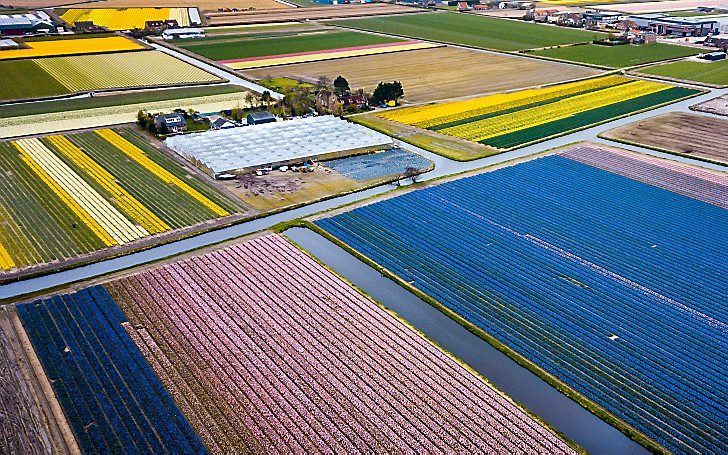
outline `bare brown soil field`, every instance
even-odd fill
[[[690,107],[692,110],[710,113],[724,116],[728,116],[728,94],[723,96],[714,98],[710,100],[695,105]]]
[[[363,87],[371,92],[379,82],[396,80],[402,82],[405,93],[405,101],[411,103],[455,98],[487,93],[505,91],[587,77],[599,74],[598,70],[584,67],[448,47],[419,50],[394,53],[385,58],[377,55],[289,65],[246,71],[246,75],[256,78],[277,77],[290,77],[314,83],[322,74],[335,79],[339,74],[346,78],[352,88]]]
[[[80,3],[73,5],[74,7],[85,8],[119,8],[142,7],[184,7],[191,8],[196,7],[203,11],[215,11],[220,8],[230,8],[259,10],[292,9],[291,7],[273,0],[103,0],[98,2],[88,3]]]
[[[637,145],[704,160],[728,163],[728,137],[725,133],[728,129],[728,120],[688,113],[669,113],[641,121],[635,122],[606,132],[602,134],[604,138]]]
[[[58,404],[52,396],[52,392],[48,383],[24,333],[14,309],[9,306],[4,308],[0,306],[0,453],[9,454],[16,453],[20,454],[79,453],[78,449]],[[30,362],[35,362],[35,367]]]
[[[210,12],[204,15],[209,26],[224,25],[249,24],[309,20],[317,20],[366,16],[370,16],[421,12],[421,9],[396,5],[380,4],[363,4],[359,5],[347,5],[291,9],[286,11],[276,10],[260,10],[222,13],[224,12]]]

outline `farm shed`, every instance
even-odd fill
[[[170,29],[164,30],[161,37],[165,40],[182,39],[201,38],[205,38],[205,31],[200,28],[178,28],[174,29]]]
[[[722,52],[710,52],[712,53],[708,53],[700,55],[699,58],[706,60],[712,61],[716,61],[726,59],[726,53]]]
[[[649,28],[659,35],[699,36],[707,36],[719,32],[719,22],[711,18],[709,19],[698,17],[664,17],[649,22]]]
[[[269,112],[265,111],[260,112],[256,112],[250,113],[247,117],[247,125],[257,125],[276,122],[275,116]]]
[[[391,148],[394,141],[389,137],[360,125],[339,119],[333,116],[319,116],[229,129],[213,130],[207,132],[171,137],[165,140],[166,145],[189,159],[198,160],[217,173],[238,172],[249,171],[264,165],[277,166],[291,164],[309,159],[329,159]]]
[[[14,36],[38,34],[47,34],[54,31],[54,26],[50,17],[45,12],[35,12],[35,13],[4,15],[0,15],[0,36]]]

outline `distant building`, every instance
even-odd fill
[[[648,27],[657,34],[663,36],[667,35],[680,36],[696,36],[700,37],[718,33],[720,28],[718,21],[711,18],[703,17],[669,17],[669,16],[650,21]]]
[[[30,35],[47,34],[55,31],[55,27],[50,17],[43,11],[23,14],[0,15],[0,36],[15,36]]]
[[[651,14],[637,14],[628,16],[626,19],[635,23],[637,28],[645,29],[649,28],[651,22],[668,16],[667,14],[661,13],[655,13]]]
[[[247,125],[256,125],[276,122],[277,120],[275,116],[269,112],[265,111],[256,112],[250,113],[247,117]]]
[[[179,113],[172,113],[170,114],[158,114],[154,116],[154,120],[157,131],[163,134],[172,134],[184,132],[187,126],[185,116]]]
[[[168,29],[163,31],[162,37],[165,40],[182,39],[205,38],[205,31],[200,28],[175,28],[173,29]]]
[[[617,12],[596,11],[594,12],[588,12],[583,14],[583,18],[585,26],[591,28],[602,28],[616,24],[621,20],[622,14]]]

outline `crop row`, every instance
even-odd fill
[[[5,176],[0,181],[0,211],[4,221],[0,226],[0,241],[17,267],[22,267],[66,258],[103,248],[104,244],[71,208],[60,199],[49,186],[44,183],[24,161],[18,149],[10,143],[0,143],[0,168]]]
[[[635,81],[570,97],[550,103],[545,104],[479,120],[438,130],[441,133],[476,142],[528,128],[555,121],[578,114],[585,111],[639,97],[670,88],[669,85],[647,81]]]
[[[230,213],[212,201],[195,189],[174,175],[168,170],[151,159],[142,150],[132,143],[112,130],[106,129],[97,131],[97,134],[113,145],[124,153],[130,158],[143,166],[151,172],[158,178],[167,183],[178,187],[198,202],[213,212],[218,216],[225,216]]]
[[[73,164],[103,191],[109,195],[115,205],[132,220],[149,233],[155,234],[167,231],[171,228],[119,185],[115,177],[93,160],[64,136],[49,136],[47,140],[59,153]]]
[[[281,237],[268,236],[119,280],[105,285],[130,318],[129,330],[212,451],[257,451],[264,447],[278,451],[311,452],[398,451],[405,447],[415,451],[514,451],[571,452],[568,446],[467,370]]]
[[[75,208],[97,235],[109,245],[122,244],[141,238],[149,234],[146,230],[134,225],[60,159],[38,139],[21,139],[13,142],[21,151],[28,162],[44,179],[48,179],[49,185],[56,190],[59,197]]]
[[[728,443],[725,402],[728,394],[722,375],[726,345],[726,311],[719,304],[728,293],[728,284],[722,277],[728,273],[728,234],[720,228],[728,222],[727,210],[560,156],[553,156],[414,192],[318,221],[319,225],[418,288],[603,407],[675,452],[717,452]]]
[[[728,209],[728,175],[665,159],[613,149],[606,149],[590,147],[581,147],[565,151],[560,155],[574,160],[656,186],[696,199]]]
[[[18,306],[17,311],[82,451],[86,453],[205,453],[205,448],[128,335],[122,325],[128,322],[103,287],[93,287],[71,294],[57,296]]]
[[[142,52],[122,52],[102,54],[53,57],[32,60],[41,68],[66,87],[71,92],[75,92],[130,87],[170,85],[211,82],[219,82],[219,77],[159,51],[144,51]]]
[[[477,120],[481,117],[496,115],[501,112],[538,104],[551,100],[555,100],[621,84],[632,81],[628,78],[617,76],[607,76],[598,78],[551,86],[543,88],[522,90],[510,93],[490,95],[468,100],[414,107],[385,112],[379,115],[387,119],[423,128],[441,129],[448,126],[454,126],[460,123]]]
[[[33,386],[24,375],[25,368],[23,364],[22,353],[18,351],[19,343],[18,337],[12,324],[12,310],[0,308],[0,417],[0,453],[9,454],[19,453],[37,455],[55,452],[51,442],[50,431],[44,420],[43,412],[38,403]]]
[[[0,143],[0,170],[6,178],[0,179],[0,272],[68,259],[106,247],[128,243],[152,235],[204,222],[230,213],[234,208],[230,202],[200,181],[191,176],[171,159],[152,149],[141,149],[142,139],[132,133],[127,133],[129,140],[109,130],[100,133],[92,132]]]
[[[634,98],[622,100],[611,104],[583,111],[577,114],[547,123],[531,126],[525,125],[522,129],[487,139],[480,142],[493,147],[506,149],[527,143],[536,141],[556,135],[586,127],[657,106],[694,95],[697,91],[681,87],[668,87],[667,89]]]
[[[71,39],[53,39],[45,41],[31,41],[24,43],[28,48],[22,48],[0,51],[0,60],[8,59],[42,57],[76,54],[93,53],[114,52],[136,50],[142,49],[142,46],[138,43],[125,37],[112,35],[112,36]]]

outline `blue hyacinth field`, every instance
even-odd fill
[[[17,311],[83,453],[178,453],[191,454],[208,452],[123,327],[127,320],[116,304],[103,287],[96,286],[71,294],[60,295],[17,306]]]
[[[317,225],[421,291],[662,446],[675,453],[721,453],[728,445],[728,304],[728,176],[661,159],[591,146],[578,146],[564,152],[410,192],[315,221]]]

